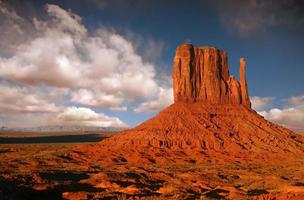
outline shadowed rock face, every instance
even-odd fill
[[[174,95],[174,101],[177,102],[181,101],[200,102],[207,102],[217,104],[242,104],[250,108],[251,106],[248,94],[246,75],[246,62],[244,58],[240,58],[240,67],[239,71],[240,75],[240,81],[236,80],[233,76],[229,75],[229,71],[227,63],[228,58],[226,52],[213,47],[195,47],[190,44],[182,44],[177,48],[173,63],[173,73]]]

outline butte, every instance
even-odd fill
[[[246,62],[244,58],[240,58],[239,81],[230,75],[227,63],[227,53],[214,47],[197,47],[190,44],[181,44],[176,50],[173,65],[173,81],[174,103],[163,110],[159,114],[136,127],[122,132],[95,144],[80,146],[74,149],[77,153],[70,153],[74,158],[101,163],[133,163],[138,165],[147,163],[163,165],[170,163],[219,163],[236,162],[241,163],[278,162],[282,160],[290,160],[304,156],[304,138],[283,127],[270,122],[265,119],[252,109],[248,93],[246,77]]]

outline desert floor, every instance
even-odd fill
[[[66,139],[72,136],[63,136],[63,134],[50,134],[46,137],[53,143],[46,143],[39,133],[30,135],[15,135],[15,139],[9,135],[1,134],[0,141],[0,199],[75,199],[136,199],[140,198],[149,199],[271,199],[275,197],[279,199],[304,199],[304,164],[300,159],[291,164],[283,161],[274,165],[269,163],[251,164],[232,163],[222,164],[198,164],[190,162],[182,165],[173,163],[166,166],[160,166],[154,163],[139,166],[123,161],[118,161],[108,165],[88,163],[84,160],[75,160],[66,156],[77,145],[85,145],[100,140],[112,134],[111,133],[100,135],[86,133],[92,140],[82,139],[83,133],[72,134],[73,142],[66,143]]]

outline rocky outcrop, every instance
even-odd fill
[[[240,81],[236,80],[233,76],[229,75],[229,71],[227,62],[228,60],[227,53],[214,47],[195,47],[190,44],[182,44],[177,48],[173,63],[173,73],[174,95],[174,101],[177,102],[181,101],[188,102],[205,102],[217,104],[217,103],[224,104],[242,104],[250,108],[250,102],[248,92],[245,72],[246,72],[245,63],[246,65],[245,59],[241,58],[240,61]]]
[[[250,107],[245,74],[245,59],[240,59],[240,81],[229,75],[227,60],[227,53],[212,47],[194,47],[189,44],[184,44],[177,48],[174,60],[173,77],[175,102],[150,119],[135,127],[114,135],[95,144],[83,145],[76,146],[68,155],[64,155],[64,161],[69,160],[74,163],[85,163],[86,170],[92,170],[92,175],[88,180],[98,184],[95,188],[102,188],[107,192],[141,192],[131,187],[135,186],[142,188],[141,194],[147,193],[160,194],[157,199],[168,190],[168,195],[163,198],[170,198],[171,193],[175,197],[178,191],[192,192],[196,194],[204,193],[203,199],[214,197],[222,199],[252,199],[254,195],[262,195],[261,199],[273,199],[268,191],[281,191],[285,192],[294,189],[299,194],[298,188],[286,188],[286,183],[301,180],[302,174],[289,173],[293,178],[285,178],[286,168],[291,172],[303,165],[304,161],[304,138],[287,129],[266,120]],[[253,175],[258,182],[256,191],[252,186],[239,188],[239,184],[250,181]],[[255,176],[252,170],[255,166],[262,169],[273,170],[270,172],[260,173],[261,169]],[[236,187],[230,187],[223,190],[218,188],[228,183],[236,183]],[[214,192],[215,190],[226,191],[219,194],[231,192],[231,196],[221,196]],[[190,197],[194,199],[201,199],[197,196],[187,196],[180,195],[181,200]],[[262,191],[259,183],[267,183],[267,189]],[[178,189],[167,189],[167,185],[172,186],[180,185]],[[116,184],[100,183],[100,180],[105,181],[110,180]],[[289,199],[288,196],[277,196],[281,199]],[[150,182],[157,191],[147,186]],[[243,176],[247,166],[248,176]],[[227,169],[227,175],[223,174],[223,169]],[[208,192],[207,188],[211,185],[212,191]],[[182,180],[177,180],[173,177],[182,177]],[[209,171],[205,166],[212,166]],[[118,186],[118,183],[122,183],[123,188]],[[271,184],[274,184],[274,189],[270,188]],[[170,174],[164,174],[167,169]],[[159,181],[164,186],[158,186]],[[191,190],[185,187],[191,185]],[[289,168],[292,164],[296,168]],[[208,178],[202,179],[202,175]],[[282,189],[278,190],[278,184]],[[136,168],[137,173],[133,174]],[[237,170],[241,166],[242,170]],[[126,182],[129,186],[125,187]],[[272,172],[275,169],[279,171]]]
[[[249,107],[251,106],[250,99],[249,99],[247,83],[246,78],[246,62],[244,58],[240,58],[240,62],[239,73],[240,78],[239,83],[240,81],[241,94],[242,104],[243,104]]]
[[[124,161],[135,163],[167,163],[171,161],[183,163],[187,158],[203,164],[207,160],[216,162],[220,160],[244,162],[259,162],[283,160],[290,158],[303,157],[304,147],[304,142],[303,138],[284,128],[267,121],[253,110],[249,109],[250,105],[247,88],[246,75],[246,63],[244,58],[240,58],[240,80],[229,74],[226,52],[213,47],[195,47],[190,44],[183,44],[177,48],[173,68],[174,94],[175,102],[157,115],[136,127],[125,131],[102,141],[96,145],[87,147],[81,146],[77,151],[82,151],[84,156],[102,155],[103,162]],[[176,152],[182,153],[177,155]]]
[[[240,58],[240,80],[236,80],[234,76],[230,75],[227,63],[227,53],[214,47],[195,47],[190,44],[182,44],[177,48],[173,66],[174,97],[176,101],[157,115],[136,127],[128,130],[104,140],[94,147],[82,148],[76,150],[80,151],[91,156],[96,152],[102,156],[104,162],[121,161],[126,161],[134,163],[158,163],[163,164],[171,161],[183,163],[187,159],[193,160],[197,163],[204,163],[208,160],[216,163],[220,160],[244,162],[259,162],[283,160],[304,155],[304,142],[302,138],[289,130],[269,122],[250,108],[246,78],[246,62],[244,58]],[[176,152],[182,153],[177,155]]]

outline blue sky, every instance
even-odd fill
[[[46,109],[27,109],[21,107],[8,109],[7,101],[2,100],[2,104],[6,105],[1,118],[3,126],[17,126],[12,121],[21,121],[28,125],[40,125],[49,120],[36,120],[44,116],[58,120],[79,123],[84,121],[91,126],[104,119],[110,123],[116,116],[123,123],[133,126],[156,114],[160,110],[167,105],[170,100],[171,76],[172,61],[176,48],[180,43],[189,42],[195,45],[211,45],[228,51],[230,72],[237,76],[239,57],[245,57],[247,61],[247,77],[249,88],[249,93],[257,103],[255,108],[271,120],[296,129],[304,127],[304,92],[304,55],[304,4],[300,1],[294,0],[278,1],[270,0],[266,1],[254,0],[243,1],[239,0],[222,1],[218,0],[192,0],[188,1],[158,0],[151,1],[143,0],[116,0],[110,1],[104,0],[96,1],[65,0],[61,1],[1,1],[2,11],[0,25],[5,41],[0,43],[2,62],[2,70],[0,70],[0,82],[7,90],[7,95],[36,92],[32,94],[42,102],[42,106],[29,101],[30,106],[45,107]],[[60,82],[60,76],[54,70],[47,73],[57,81],[42,75],[24,77],[18,67],[22,67],[20,63],[31,63],[44,70],[51,68],[51,64],[47,69],[39,60],[32,60],[18,52],[18,46],[24,48],[29,46],[35,48],[33,42],[40,38],[50,42],[54,39],[54,45],[59,39],[46,34],[55,30],[66,31],[67,26],[63,28],[58,25],[70,15],[78,15],[77,28],[71,29],[72,39],[77,40],[79,33],[86,42],[81,44],[91,46],[89,40],[100,37],[106,40],[117,34],[123,38],[123,45],[130,44],[135,52],[130,52],[142,60],[133,62],[139,66],[139,72],[143,67],[150,69],[142,72],[149,77],[145,83],[128,80],[118,84],[134,84],[127,88],[130,92],[126,95],[122,90],[123,86],[117,87],[114,95],[106,89],[98,88],[93,90],[89,83],[93,80],[88,78],[76,88],[67,83],[75,77],[63,77]],[[80,53],[86,49],[76,48],[77,57],[81,62],[69,61],[70,69],[77,69],[77,64],[94,64],[85,62],[78,57],[90,56],[88,52]],[[33,21],[34,17],[49,27],[37,28]],[[106,98],[115,98],[116,104],[107,103]],[[100,68],[105,67],[111,61],[103,62],[106,58],[102,59]],[[148,94],[141,89],[148,84],[147,90],[155,91]],[[156,106],[156,100],[170,98]],[[12,27],[17,25],[21,31],[19,35]],[[56,93],[55,97],[49,97],[44,94],[52,92]],[[100,72],[101,77],[106,79],[109,74]],[[53,103],[56,112],[48,112]],[[103,36],[97,34],[98,29],[104,31]],[[146,108],[135,111],[141,104]],[[48,10],[45,5],[56,5]],[[126,70],[115,73],[130,73]],[[69,54],[68,59],[72,59],[74,55]],[[8,72],[9,68],[18,70]],[[22,119],[31,117],[31,121]],[[84,119],[80,116],[90,116]],[[3,58],[11,59],[9,62]],[[48,58],[52,59],[51,53]],[[102,94],[105,98],[100,98]],[[88,123],[92,117],[92,122]]]

